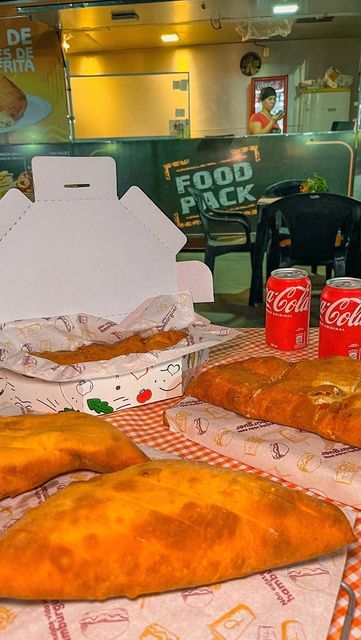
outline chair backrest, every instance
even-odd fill
[[[349,131],[354,129],[354,123],[351,121],[334,121],[331,126],[331,131]]]
[[[358,201],[337,194],[321,193],[303,193],[285,197],[271,205],[270,214],[274,216],[277,211],[280,213],[289,231],[291,243],[289,249],[289,258],[293,263],[306,264],[315,264],[333,260],[337,235],[340,231],[343,243],[348,244],[353,228],[355,211],[360,207]]]
[[[207,139],[216,138],[225,138],[223,137],[230,138],[235,137],[235,134],[229,133],[228,134],[206,135],[203,137]]]
[[[266,189],[263,195],[269,197],[275,197],[279,196],[283,197],[298,193],[300,193],[300,188],[305,179],[291,179],[278,182],[271,185]]]
[[[188,191],[194,198],[197,210],[200,217],[205,236],[207,240],[215,239],[221,235],[225,236],[233,235],[246,234],[247,243],[251,243],[250,234],[250,225],[245,215],[241,212],[232,212],[225,210],[215,209],[208,205],[203,192],[193,187],[188,187]]]
[[[195,188],[189,186],[188,191],[194,198],[198,214],[199,214],[204,232],[207,238],[211,233],[209,224],[208,219],[205,215],[206,211],[206,203],[203,196],[202,192]]]

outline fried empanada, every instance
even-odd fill
[[[344,357],[334,357],[317,360],[304,360],[294,363],[275,357],[256,357],[237,362],[211,367],[192,379],[186,390],[187,394],[238,413],[246,417],[266,420],[298,428],[315,433],[325,438],[361,448],[361,362]]]
[[[8,78],[0,73],[0,127],[7,127],[12,125],[22,117],[27,107],[27,99],[25,93]]]
[[[142,353],[154,350],[162,350],[175,345],[181,340],[187,336],[187,332],[174,330],[161,332],[147,338],[143,338],[137,334],[124,339],[115,343],[95,343],[83,345],[72,351],[62,350],[51,352],[52,351],[34,352],[33,355],[47,359],[61,365],[69,365],[84,362],[107,360],[123,355],[128,355],[132,353]]]
[[[181,330],[170,330],[168,331],[163,331],[152,335],[144,339],[145,349],[147,351],[153,351],[162,350],[172,346],[176,344],[186,337],[187,333]]]
[[[96,417],[82,413],[69,411],[50,415],[27,415],[0,418],[0,499],[9,496],[14,496],[35,487],[59,474],[79,469],[86,469],[101,472],[113,472],[135,464],[143,463],[149,458],[115,426]]]
[[[0,537],[0,596],[9,598],[53,600],[74,599],[101,600],[117,596],[135,597],[139,595],[193,587],[240,577],[260,571],[321,556],[353,542],[355,538],[348,520],[338,507],[255,475],[187,461],[160,460],[134,466],[119,472],[96,477],[86,482],[74,483],[30,511]]]

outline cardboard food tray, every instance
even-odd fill
[[[188,396],[164,412],[164,422],[172,431],[181,433],[185,438],[194,441],[211,450],[239,461],[245,464],[310,490],[323,498],[329,498],[357,509],[361,509],[361,450],[355,447],[327,440],[315,434],[287,426],[262,420],[249,419],[235,413]]]
[[[49,347],[53,350],[64,349],[70,344],[74,347],[92,337],[93,341],[112,343],[127,335],[122,326],[102,318],[81,314],[5,324],[0,332],[0,351],[3,344],[3,366],[0,370],[0,406],[7,404],[17,404],[24,413],[44,413],[75,410],[93,414],[107,414],[127,408],[179,396],[191,377],[196,374],[207,359],[209,347],[232,336],[232,331],[213,326],[207,321],[195,316],[190,295],[184,292],[173,296],[160,296],[150,301],[144,312],[150,311],[151,306],[161,307],[161,318],[170,306],[173,310],[174,319],[181,325],[187,323],[186,337],[173,347],[159,351],[115,357],[109,360],[80,363],[73,365],[60,365],[33,354]],[[138,325],[143,315],[137,317]]]
[[[212,272],[202,263],[196,261],[176,262],[176,254],[186,242],[186,237],[138,187],[131,187],[121,199],[117,199],[115,161],[111,158],[82,158],[36,157],[32,163],[36,201],[32,203],[19,191],[13,188],[0,200],[0,268],[2,275],[0,282],[0,362],[0,400],[3,404],[18,402],[24,411],[43,411],[80,410],[98,414],[181,395],[185,379],[196,372],[207,358],[207,341],[188,349],[187,353],[169,351],[166,359],[149,356],[143,363],[135,362],[133,368],[115,370],[98,363],[97,371],[88,366],[84,372],[74,367],[66,367],[57,375],[54,369],[43,383],[45,369],[31,359],[34,341],[41,350],[52,348],[75,348],[78,343],[95,339],[114,341],[115,330],[120,327],[118,335],[133,333],[139,324],[139,315],[143,311],[141,330],[155,328],[157,320],[147,313],[146,299],[155,299],[165,306],[163,315],[158,316],[158,329],[181,328],[192,324],[192,318],[182,319],[178,328],[174,319],[174,308],[179,310],[189,294],[195,303],[213,300]],[[8,361],[15,342],[22,352],[23,368],[15,367]],[[58,336],[49,339],[48,330],[51,323]],[[96,326],[89,327],[92,316],[100,320]],[[169,308],[164,298],[168,296],[174,296]],[[10,338],[7,331],[12,323],[12,332]],[[232,336],[224,331],[223,340]]]

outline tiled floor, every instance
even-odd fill
[[[228,254],[228,255],[217,257],[214,276],[214,284],[215,302],[195,305],[196,311],[209,319],[215,324],[233,327],[264,327],[264,303],[254,307],[248,307],[248,299],[251,274],[250,260],[248,254]],[[317,275],[310,274],[312,283],[311,326],[318,326],[320,294],[325,282],[325,273],[324,268],[320,267]],[[200,252],[183,251],[178,256],[179,260],[204,260],[204,254]]]

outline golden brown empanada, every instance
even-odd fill
[[[180,330],[169,330],[167,331],[162,331],[154,334],[144,339],[145,349],[147,352],[152,351],[162,350],[172,346],[179,342],[187,336],[187,332]]]
[[[361,448],[361,362],[344,357],[334,357],[317,360],[302,360],[296,363],[291,363],[276,357],[257,357],[209,368],[196,377],[192,379],[186,390],[187,394],[209,403],[217,405],[248,417],[262,419],[306,430],[318,434],[327,439],[341,442]]]
[[[175,345],[188,335],[186,331],[170,330],[168,331],[160,332],[148,338],[143,338],[137,334],[124,339],[118,342],[110,344],[102,343],[95,343],[83,345],[72,351],[65,350],[53,351],[35,352],[32,354],[55,362],[62,365],[69,365],[84,362],[107,360],[119,356],[134,353],[142,353],[154,350],[162,350]]]
[[[27,99],[25,93],[19,88],[8,78],[0,73],[0,127],[7,127],[12,125],[21,118],[25,111],[27,106]]]
[[[0,418],[0,499],[9,496],[14,496],[37,486],[43,482],[59,474],[78,469],[86,469],[101,472],[117,471],[126,467],[146,461],[148,457],[115,426],[96,417],[82,413],[69,411],[51,415],[27,415]]]
[[[86,482],[74,483],[30,511],[0,537],[0,596],[25,599],[102,599],[125,595],[131,598],[144,594],[209,584],[324,555],[356,540],[344,513],[335,506],[255,475],[218,468],[205,464],[174,460],[158,460],[131,467],[123,471],[96,477]]]

